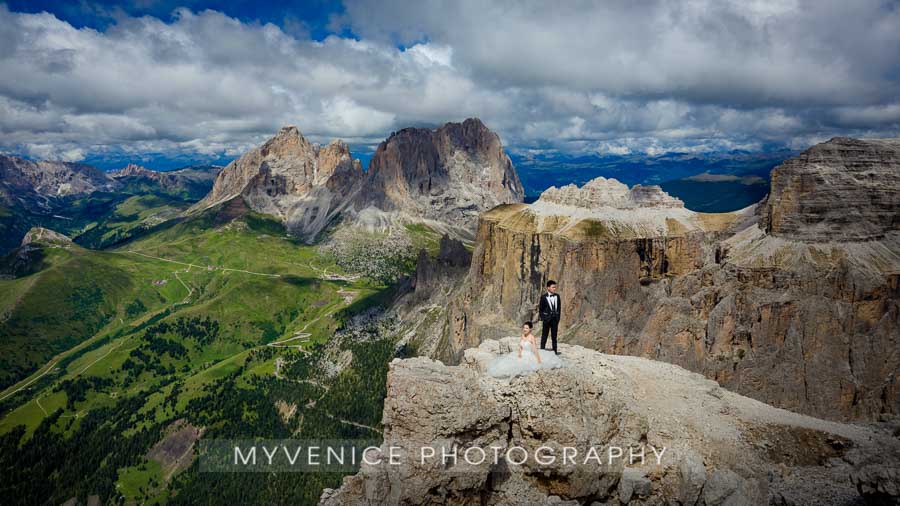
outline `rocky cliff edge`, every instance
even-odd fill
[[[400,465],[364,465],[358,474],[345,478],[340,489],[324,491],[321,505],[366,504],[654,504],[729,505],[784,504],[850,504],[860,500],[896,500],[900,442],[890,434],[891,427],[853,425],[830,422],[778,409],[720,388],[717,383],[673,365],[635,357],[607,355],[578,346],[561,345],[564,367],[505,381],[484,374],[487,364],[501,353],[509,352],[517,337],[486,341],[477,348],[466,350],[462,365],[450,366],[425,358],[395,360],[390,366],[383,420],[384,442],[380,451],[386,455],[390,447],[402,447]],[[420,447],[450,449],[456,446],[458,458],[442,466],[439,458],[422,460]],[[469,447],[489,449],[484,463],[476,450],[463,457]],[[564,448],[574,448],[577,453],[563,463]],[[601,457],[599,461],[589,458],[592,446]],[[643,449],[644,459],[632,458]]]

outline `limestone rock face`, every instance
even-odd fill
[[[551,187],[543,192],[539,201],[590,209],[607,207],[620,209],[651,208],[684,208],[682,201],[665,193],[658,185],[647,186],[637,185],[632,188],[614,179],[599,177],[588,182],[582,187],[572,184],[567,185],[561,188]]]
[[[416,273],[413,286],[417,300],[422,300],[431,297],[436,291],[445,290],[454,283],[455,279],[462,277],[471,264],[472,255],[458,239],[452,238],[445,234],[440,241],[440,247],[437,257],[433,259],[429,256],[426,250],[422,249],[417,260]]]
[[[27,198],[31,195],[42,197],[61,197],[91,193],[98,190],[111,191],[119,187],[117,182],[102,171],[94,167],[83,164],[53,161],[33,161],[0,154],[0,194],[7,194],[6,198]]]
[[[461,366],[450,366],[425,358],[394,360],[389,369],[384,414],[383,464],[363,465],[359,474],[345,478],[340,489],[324,491],[320,505],[393,504],[690,504],[694,505],[823,504],[850,504],[860,500],[856,482],[891,490],[890,477],[900,462],[900,443],[884,430],[824,421],[778,409],[720,388],[717,383],[673,365],[635,357],[605,355],[579,346],[561,345],[563,367],[503,381],[484,374],[490,361],[514,348],[516,337],[490,341],[465,352]],[[876,474],[864,466],[873,457],[880,458],[885,471]],[[442,462],[440,455],[456,448],[457,459]],[[435,448],[435,457],[422,459],[422,447]],[[399,464],[386,463],[391,447],[399,457]],[[592,447],[600,459],[588,459]],[[485,460],[477,450],[466,450],[475,447],[486,451]]]
[[[476,227],[478,214],[500,204],[522,202],[524,195],[523,188],[509,158],[504,152],[500,139],[479,120],[472,118],[460,123],[448,123],[435,130],[420,128],[407,128],[393,134],[378,147],[371,161],[367,176],[366,191],[360,195],[356,204],[357,209],[371,207],[390,212],[400,212],[408,216],[429,219],[448,224],[471,234]]]
[[[771,235],[805,241],[855,241],[883,238],[886,233],[900,231],[900,139],[864,140],[838,137],[812,147],[798,156],[783,163],[772,171],[771,190],[760,225]]]
[[[281,218],[290,232],[312,239],[329,224],[349,202],[349,198],[358,187],[357,182],[363,174],[358,161],[351,159],[348,146],[342,141],[335,141],[324,147],[319,147],[308,142],[295,126],[288,126],[264,144],[232,162],[222,170],[209,194],[191,210],[203,210],[238,197],[242,197],[253,210]]]
[[[765,219],[778,201],[775,177],[770,201],[733,213],[705,214],[670,205],[635,206],[607,181],[588,185],[588,191],[555,192],[531,205],[503,205],[481,216],[470,270],[446,309],[446,329],[433,349],[438,357],[452,363],[462,359],[462,350],[489,339],[511,334],[526,320],[534,320],[537,302],[547,279],[557,280],[562,298],[561,340],[606,352],[649,357],[674,363],[719,381],[725,387],[773,405],[831,419],[875,419],[884,414],[900,414],[900,356],[886,351],[900,348],[900,232],[888,229],[889,219],[881,203],[898,188],[878,188],[867,207],[859,203],[860,230],[880,230],[881,239],[849,240],[847,234],[833,231],[834,213],[823,212],[817,225],[813,213],[804,215],[812,230],[838,235],[833,241],[811,240],[801,230],[797,239]],[[841,180],[844,189],[828,198],[840,207],[844,193],[861,202],[871,185],[870,179],[858,175]],[[816,193],[797,193],[797,209],[812,210],[820,198]],[[897,184],[896,169],[877,178],[888,186]],[[788,161],[775,172],[800,164]],[[816,180],[814,169],[803,169]],[[846,154],[844,164],[853,165]]]

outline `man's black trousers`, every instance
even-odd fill
[[[552,348],[555,353],[557,352],[557,337],[558,327],[560,319],[559,316],[553,316],[542,321],[541,340],[540,349],[545,349],[548,333],[551,337],[552,343]]]

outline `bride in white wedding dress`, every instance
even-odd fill
[[[532,322],[527,322],[523,325],[521,337],[518,344],[518,350],[498,357],[488,365],[487,372],[490,376],[500,378],[508,378],[530,373],[540,369],[549,369],[561,367],[563,362],[553,351],[539,350],[535,342],[535,337],[532,333]]]

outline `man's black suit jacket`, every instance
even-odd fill
[[[548,299],[548,293],[543,293],[540,299],[539,306],[539,316],[541,321],[547,321],[556,318],[558,319],[561,313],[561,298],[558,293],[553,295],[556,299],[555,304],[555,308],[552,308]]]

